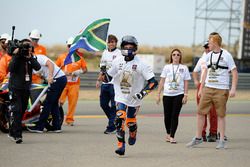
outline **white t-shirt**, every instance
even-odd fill
[[[109,52],[107,48],[102,54],[101,60],[100,63],[100,67],[102,66],[106,66],[107,71],[111,68],[113,60],[119,57],[123,57],[120,50],[119,49],[115,49],[115,50],[110,52],[110,50]],[[112,79],[109,83],[108,81],[109,84],[113,82],[113,81]],[[106,83],[102,82],[104,83],[102,84],[108,84]]]
[[[228,69],[223,69],[219,68],[215,70],[211,69],[213,68],[208,68],[207,76],[206,77],[205,86],[208,87],[220,89],[229,89],[229,71],[230,71],[237,67],[236,66],[232,56],[227,50],[223,49],[220,49],[223,51],[218,65],[225,67],[228,67]],[[217,61],[219,57],[220,53],[213,53],[213,51],[211,51],[202,58],[202,66],[203,64],[205,69],[209,64],[210,66],[210,59],[212,53],[212,64],[216,64]]]
[[[115,100],[116,102],[120,102],[132,107],[140,106],[141,104],[141,100],[136,100],[131,97],[135,95],[135,94],[140,92],[144,87],[144,85],[145,81],[150,79],[155,76],[154,75],[152,68],[141,60],[139,57],[135,56],[133,60],[131,61],[125,62],[124,57],[120,57],[114,60],[112,64],[112,67],[108,70],[108,74],[113,77],[113,81],[115,92]]]
[[[191,78],[188,68],[186,65],[179,64],[179,65],[168,64],[164,66],[164,67],[160,77],[165,78],[164,88],[163,95],[166,96],[176,96],[182,94],[184,94],[184,81],[186,80],[190,80]]]
[[[201,57],[198,61],[194,69],[193,68],[193,72],[199,72],[197,73],[201,72],[201,65],[202,59],[206,54],[206,52],[204,52]]]
[[[41,66],[41,68],[38,72],[42,74],[43,77],[45,77],[45,79],[48,79],[49,70],[47,66],[46,67],[46,62],[48,61],[53,62],[51,63],[55,66],[54,67],[53,77],[58,78],[65,75],[65,73],[61,70],[60,69],[57,65],[46,56],[42,55],[37,55],[36,54],[37,60]]]

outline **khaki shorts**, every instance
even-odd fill
[[[200,102],[198,106],[198,113],[204,115],[209,113],[210,109],[212,106],[213,103],[214,105],[218,116],[223,117],[226,115],[226,105],[228,98],[229,94],[229,90],[227,90],[212,88],[204,87],[201,97]]]

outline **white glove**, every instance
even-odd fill
[[[77,70],[73,72],[72,73],[73,76],[78,76],[82,73],[83,73],[82,69],[78,69],[80,70]]]

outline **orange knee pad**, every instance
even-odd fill
[[[136,118],[127,118],[126,121],[126,126],[129,127],[129,123],[131,123],[136,124],[137,120]]]

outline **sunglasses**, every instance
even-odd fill
[[[180,56],[180,54],[172,54],[172,56]]]

